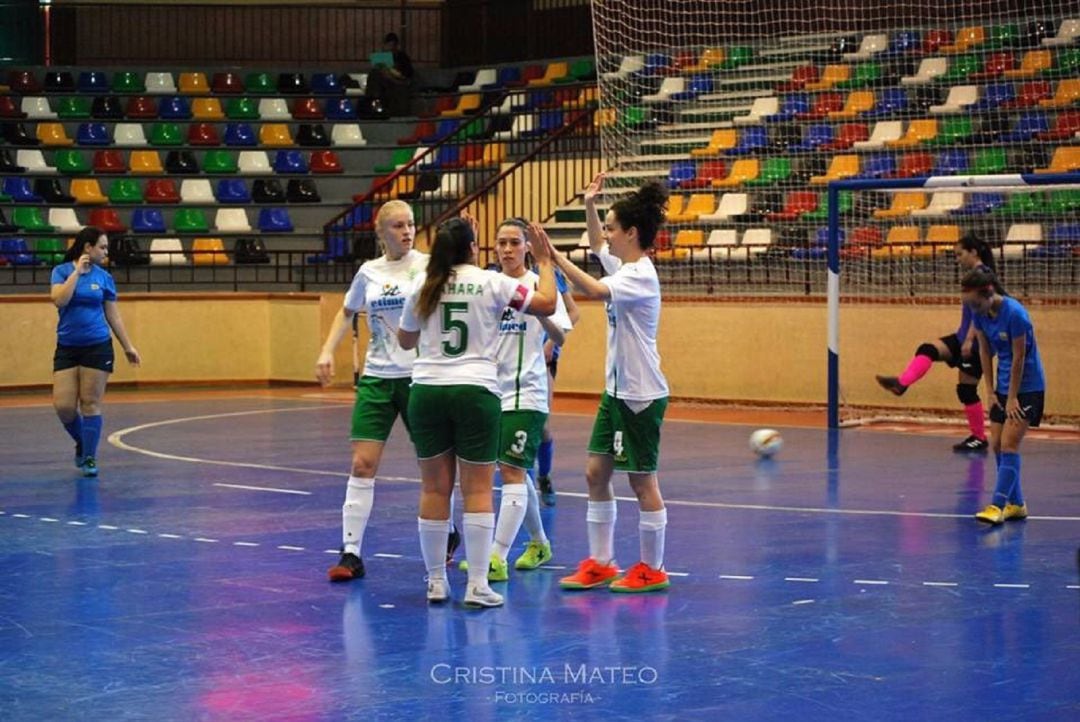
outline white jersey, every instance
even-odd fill
[[[624,264],[610,252],[606,244],[597,256],[608,275],[599,280],[609,288],[611,297],[606,305],[608,321],[606,364],[606,390],[609,396],[627,401],[651,401],[669,396],[668,384],[661,370],[656,341],[661,305],[659,280],[653,262],[645,255],[635,262]]]
[[[480,386],[501,397],[495,353],[503,309],[507,307],[523,311],[528,308],[533,296],[533,289],[520,281],[496,272],[484,270],[470,264],[462,264],[455,267],[444,289],[437,307],[427,319],[419,319],[415,310],[423,282],[419,278],[407,299],[400,319],[400,328],[405,331],[420,332],[418,357],[415,362],[412,377],[414,383],[433,385],[453,385],[460,384]]]
[[[344,300],[344,307],[353,313],[365,313],[370,334],[365,358],[364,375],[382,378],[407,378],[411,376],[417,352],[403,350],[398,343],[396,332],[405,300],[415,281],[426,269],[429,256],[412,249],[399,260],[389,260],[384,256],[364,262],[356,273]]]
[[[508,306],[504,309],[500,325],[497,354],[498,376],[501,392],[503,411],[529,410],[549,413],[548,374],[543,350],[546,335],[540,320]],[[572,327],[561,294],[557,298],[557,308],[549,320],[562,330],[569,331]],[[532,289],[536,288],[539,276],[530,270],[516,280]]]

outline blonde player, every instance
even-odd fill
[[[361,552],[365,529],[372,510],[375,478],[384,447],[396,418],[400,415],[405,426],[410,426],[407,411],[410,382],[415,353],[401,348],[397,343],[396,330],[407,293],[426,266],[429,256],[414,249],[415,223],[412,210],[404,201],[392,200],[381,206],[375,220],[376,232],[385,254],[363,264],[357,272],[332,325],[317,362],[316,375],[322,386],[331,383],[334,375],[333,353],[352,325],[356,314],[365,312],[369,333],[363,376],[358,380],[351,427],[352,463],[342,510],[343,538],[340,560],[327,571],[330,581],[347,581],[363,577],[365,573]]]
[[[656,341],[661,305],[660,288],[656,270],[647,254],[663,221],[667,192],[655,183],[646,184],[635,193],[612,204],[602,228],[594,205],[604,179],[601,173],[584,193],[590,246],[609,276],[597,280],[577,267],[561,253],[553,254],[559,267],[579,291],[592,298],[606,301],[608,322],[605,388],[593,427],[586,470],[589,496],[587,511],[589,557],[580,563],[577,571],[559,582],[564,589],[586,589],[608,585],[616,592],[647,592],[668,588],[669,581],[663,565],[667,516],[657,477],[660,431],[669,395],[667,382],[661,370]],[[640,559],[620,579],[614,553],[616,503],[611,478],[615,470],[626,471],[639,503]],[[535,247],[549,243],[545,236]]]
[[[409,403],[410,429],[420,464],[421,492],[418,525],[421,548],[428,575],[427,600],[440,603],[450,598],[445,562],[451,494],[459,465],[464,503],[464,529],[469,576],[464,602],[467,606],[492,607],[501,605],[504,599],[488,585],[487,574],[493,539],[492,480],[499,442],[500,397],[495,356],[501,318],[506,308],[540,316],[550,316],[556,309],[556,290],[550,254],[546,247],[536,253],[540,271],[537,289],[501,274],[476,267],[477,249],[475,229],[467,219],[453,219],[439,226],[424,280],[407,298],[398,329],[399,344],[406,349],[418,348]]]

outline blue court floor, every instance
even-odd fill
[[[557,507],[543,512],[556,550],[551,568],[511,575],[501,609],[472,611],[460,606],[465,574],[453,570],[454,604],[428,607],[416,533],[417,467],[400,426],[387,447],[363,552],[369,575],[353,584],[331,585],[324,574],[336,555],[348,457],[348,403],[315,394],[275,397],[237,394],[156,402],[136,393],[109,393],[99,480],[81,480],[71,462],[72,446],[48,406],[36,402],[0,409],[0,720],[489,720],[594,719],[631,720],[853,720],[1080,719],[1080,443],[1034,439],[1024,443],[1023,474],[1032,519],[990,529],[971,519],[993,488],[993,460],[952,455],[950,436],[849,429],[832,438],[820,429],[782,428],[787,444],[775,462],[757,462],[746,448],[750,427],[671,420],[664,428],[661,481],[669,506],[666,566],[675,576],[668,592],[643,596],[560,591],[556,580],[586,554],[582,469],[590,417],[555,416]],[[637,560],[637,512],[621,479],[616,554],[626,566]]]

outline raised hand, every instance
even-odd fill
[[[584,200],[586,204],[590,204],[594,203],[597,196],[602,190],[605,177],[605,173],[601,172],[596,175],[591,183],[586,188],[584,192]]]

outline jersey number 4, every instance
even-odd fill
[[[442,345],[442,353],[448,357],[457,357],[464,353],[468,345],[468,326],[465,320],[460,318],[454,318],[454,314],[463,314],[468,312],[468,302],[443,302],[441,306],[441,319],[443,340]]]

